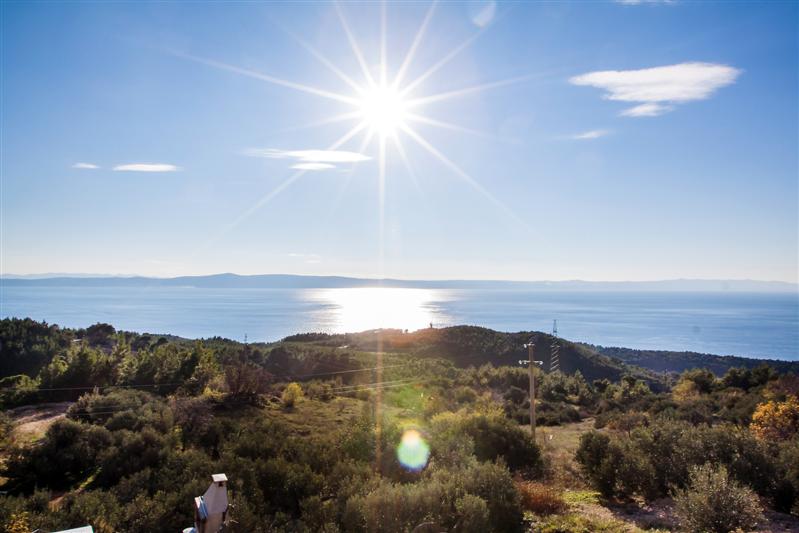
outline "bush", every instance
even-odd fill
[[[554,516],[543,522],[535,531],[542,533],[626,533],[630,531],[630,527],[627,523],[616,520],[612,518],[606,518],[573,514],[566,514],[568,515]]]
[[[490,514],[485,500],[481,497],[470,494],[466,494],[455,502],[456,511],[460,518],[455,530],[470,533],[481,533],[490,530]]]
[[[623,443],[604,434],[593,431],[582,435],[576,455],[576,459],[593,486],[605,497],[618,496],[625,497],[640,494],[650,499],[659,495],[655,481],[655,470],[647,455],[638,448],[628,443]]]
[[[282,404],[285,408],[290,409],[303,398],[303,391],[301,386],[297,382],[292,382],[287,385],[282,394],[281,399]]]
[[[709,464],[691,469],[689,488],[678,491],[675,497],[676,511],[684,526],[692,531],[706,531],[716,533],[726,533],[738,529],[751,530],[762,517],[762,510],[757,497],[753,492],[730,478],[725,467],[715,467]]]
[[[795,396],[790,396],[783,402],[770,401],[758,406],[752,416],[751,430],[760,438],[766,440],[788,440],[799,433],[799,398]]]
[[[562,496],[562,492],[542,483],[530,482],[518,482],[517,485],[521,498],[522,507],[526,510],[530,511],[538,515],[548,515],[561,513],[566,510],[567,506]]]
[[[96,460],[101,451],[108,449],[113,440],[112,434],[105,428],[83,424],[67,419],[62,419],[55,422],[47,431],[44,437],[31,449],[14,449],[6,466],[6,474],[14,484],[26,489],[35,487],[67,488],[74,483],[82,480],[98,466]]]
[[[447,413],[434,417],[432,423],[433,449],[450,449],[452,441],[463,441],[466,436],[474,445],[474,454],[480,461],[493,461],[501,457],[511,470],[525,469],[536,472],[541,468],[541,455],[538,446],[523,429],[513,422],[502,416],[490,414],[481,414]]]
[[[685,487],[690,481],[690,468],[709,461],[726,466],[732,478],[749,486],[763,496],[773,496],[778,479],[775,458],[766,445],[753,437],[748,431],[729,426],[695,427],[686,422],[652,421],[651,426],[636,428],[625,440],[618,436],[592,432],[583,436],[575,457],[596,490],[607,496],[630,496],[637,494],[650,498],[667,495],[672,489]]]

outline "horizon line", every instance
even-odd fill
[[[139,278],[165,280],[181,278],[196,278],[222,276],[253,277],[268,276],[276,277],[321,278],[344,278],[363,281],[437,282],[481,282],[504,283],[631,283],[700,282],[719,282],[781,284],[799,287],[799,281],[770,280],[747,278],[697,278],[687,277],[635,280],[609,280],[605,279],[597,280],[575,278],[563,279],[534,279],[460,278],[416,278],[361,276],[342,274],[305,274],[271,273],[243,274],[232,272],[218,272],[206,274],[187,274],[162,276],[139,274],[120,274],[76,272],[60,273],[45,272],[39,273],[18,274],[14,273],[0,273],[0,279],[99,279],[103,278],[116,279],[128,279]]]

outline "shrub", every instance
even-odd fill
[[[460,518],[455,530],[471,533],[481,533],[490,530],[490,514],[485,500],[481,497],[470,494],[466,494],[455,502],[456,511]]]
[[[791,512],[799,516],[799,438],[796,438],[791,441],[780,444],[780,451],[778,461],[778,471],[782,473],[782,478],[779,482],[775,496],[775,508],[780,511]]]
[[[766,440],[788,440],[799,433],[799,397],[791,396],[782,402],[770,401],[758,406],[752,416],[751,430],[760,438]]]
[[[542,533],[626,533],[630,531],[629,525],[624,522],[610,518],[606,518],[573,514],[554,516],[541,523],[535,531]]]
[[[763,496],[773,496],[778,479],[775,457],[766,444],[758,440],[748,431],[727,425],[695,427],[687,423],[654,419],[650,426],[634,429],[627,438],[593,432],[583,436],[575,457],[594,488],[606,496],[628,496],[639,494],[649,498],[667,495],[672,489],[685,487],[689,482],[690,468],[709,461],[725,466],[732,478],[747,485]]]
[[[44,437],[33,448],[12,450],[11,456],[6,466],[6,475],[24,488],[41,487],[65,488],[76,482],[84,479],[89,472],[97,468],[96,458],[101,451],[109,448],[113,439],[112,434],[103,427],[93,426],[66,419],[62,419],[55,422],[47,431]]]
[[[281,399],[282,404],[284,407],[289,409],[294,407],[303,397],[303,391],[301,386],[297,382],[292,382],[287,385],[282,394]]]
[[[527,510],[539,515],[544,515],[557,514],[563,512],[567,507],[566,503],[563,498],[562,492],[548,485],[529,481],[527,482],[518,482],[517,485],[521,498],[522,507]]]
[[[466,436],[474,445],[474,455],[481,461],[493,461],[501,457],[511,470],[526,469],[537,472],[541,467],[541,455],[538,446],[523,429],[513,422],[502,416],[493,414],[482,414],[447,413],[434,417],[432,422],[433,450],[441,448],[447,449],[452,447],[446,444],[454,441],[462,441]]]
[[[706,531],[716,533],[726,533],[738,529],[751,530],[762,517],[762,510],[757,497],[753,492],[730,478],[725,467],[715,467],[709,464],[691,469],[689,488],[677,491],[675,498],[676,511],[684,526],[692,531]]]

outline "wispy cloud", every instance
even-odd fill
[[[295,159],[301,162],[324,163],[338,163],[359,162],[372,159],[367,155],[355,152],[336,150],[288,150],[274,149],[270,148],[266,149],[253,148],[243,151],[246,156],[279,159]]]
[[[298,163],[291,166],[292,169],[314,171],[319,170],[323,170],[336,168],[334,164],[326,163],[306,162],[308,163]]]
[[[297,162],[291,166],[292,169],[316,171],[336,168],[336,164],[343,163],[355,163],[370,160],[370,156],[356,152],[337,150],[316,150],[312,149],[304,150],[285,150],[268,148],[264,149],[260,148],[252,148],[243,151],[244,155],[252,157],[257,157],[275,159],[292,159]]]
[[[596,130],[591,130],[576,134],[570,136],[569,138],[573,140],[585,140],[596,139],[607,135],[611,132],[608,130],[598,129]]]
[[[706,99],[719,89],[735,82],[742,71],[726,65],[695,62],[688,62],[674,65],[636,70],[614,71],[596,71],[573,77],[569,81],[575,85],[595,87],[606,91],[604,98],[612,100],[637,103],[638,105],[620,112],[622,116],[639,117],[660,115],[674,109],[674,104]]]
[[[72,168],[77,169],[98,169],[101,168],[97,165],[92,163],[78,162],[74,164],[73,163]]]
[[[113,171],[146,172],[172,172],[179,171],[180,167],[171,164],[157,163],[132,163],[128,164],[117,165],[113,167]]]
[[[658,116],[674,109],[673,106],[654,103],[645,103],[627,109],[621,112],[619,115],[631,117],[639,117]]]

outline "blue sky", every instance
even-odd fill
[[[459,4],[386,4],[385,72],[391,83],[429,13],[428,23],[400,84],[401,88],[442,63],[411,90],[396,109],[379,109],[380,122],[344,77],[365,88],[368,83],[333,3],[2,3],[2,269],[3,273],[79,272],[167,276],[221,272],[323,274],[425,278],[641,280],[676,278],[744,278],[797,282],[799,247],[797,3],[679,2],[629,3]],[[340,9],[376,85],[381,85],[381,4],[341,4]],[[365,127],[333,152],[323,152],[365,119]],[[354,111],[359,117],[324,123],[325,119]],[[384,177],[381,181],[381,137],[386,139]],[[409,163],[405,164],[393,142],[396,133]],[[367,146],[363,137],[378,128]]]

